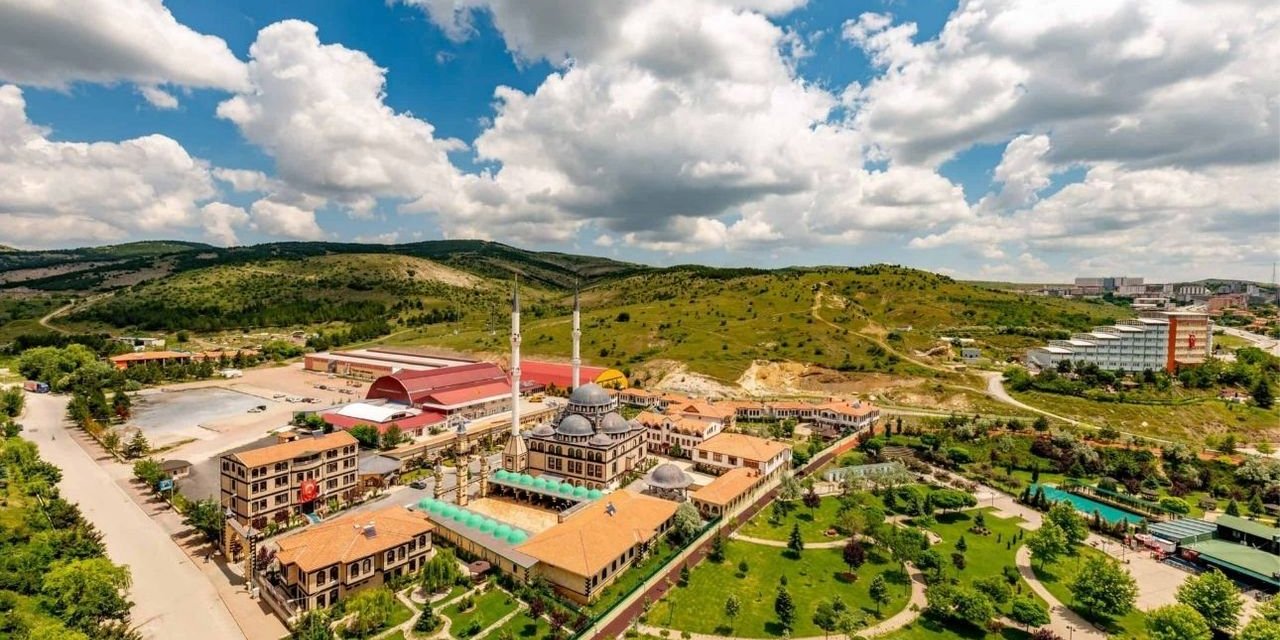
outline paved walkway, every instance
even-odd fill
[[[36,443],[43,459],[61,468],[64,475],[59,487],[64,498],[79,505],[85,517],[101,531],[110,560],[130,567],[132,581],[129,597],[134,601],[132,621],[144,638],[205,640],[220,640],[246,637],[209,581],[161,527],[157,526],[89,453],[77,443],[75,435],[64,423],[67,396],[45,394],[27,394],[27,414],[21,419],[26,428],[24,436]]]
[[[729,536],[730,538],[764,546],[783,548],[787,548],[788,544],[781,541],[758,538],[744,535],[735,532]],[[847,542],[847,538],[838,540],[821,542],[804,542],[804,549],[820,549],[843,548]]]
[[[1018,548],[1015,558],[1015,563],[1019,572],[1029,585],[1031,589],[1049,605],[1051,621],[1049,627],[1062,638],[1075,637],[1074,633],[1080,633],[1082,639],[1106,640],[1107,635],[1099,630],[1056,598],[1036,576],[1031,566],[1031,556],[1029,548],[1024,545]]]

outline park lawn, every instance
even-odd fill
[[[1068,585],[1073,581],[1083,561],[1092,556],[1105,556],[1102,552],[1086,546],[1076,546],[1076,555],[1062,557],[1055,562],[1043,567],[1037,562],[1031,563],[1035,574],[1050,592],[1061,602],[1086,619],[1103,627],[1113,640],[1145,640],[1148,636],[1146,631],[1144,614],[1135,608],[1125,615],[1113,620],[1101,618],[1090,611],[1076,606]]]
[[[395,605],[387,619],[386,623],[380,629],[369,636],[375,635],[383,630],[400,625],[412,618],[414,612],[397,598],[395,601]],[[346,629],[344,625],[339,631],[339,637],[346,637]]]
[[[458,638],[467,637],[466,632],[474,620],[479,622],[479,629],[483,630],[516,609],[518,605],[514,597],[498,588],[491,588],[488,592],[474,596],[474,607],[464,612],[459,610],[459,603],[455,603],[445,608],[443,614],[449,618],[452,622],[450,629],[452,635]]]
[[[664,598],[652,606],[646,618],[648,624],[691,632],[749,637],[782,637],[783,631],[774,614],[774,600],[782,578],[786,577],[796,612],[791,635],[796,637],[823,635],[811,619],[818,603],[839,595],[852,611],[866,615],[866,626],[874,624],[876,608],[869,596],[869,586],[876,575],[884,574],[889,584],[890,600],[881,609],[886,618],[905,607],[910,588],[905,573],[877,551],[869,550],[867,562],[857,572],[857,580],[852,583],[845,582],[842,575],[847,569],[840,549],[810,549],[793,558],[785,549],[732,540],[726,544],[726,559],[722,564],[704,560],[692,570],[688,585],[670,590]],[[731,593],[741,601],[741,611],[731,627],[723,613],[725,601]],[[746,575],[739,575],[737,566],[744,559],[749,565]]]
[[[496,629],[488,635],[489,638],[498,639],[504,637],[504,632],[509,633],[511,638],[518,640],[540,640],[551,634],[551,624],[544,618],[533,619],[526,609]]]
[[[935,515],[936,522],[927,527],[942,539],[931,547],[941,556],[947,575],[957,577],[961,584],[970,584],[976,579],[991,576],[1002,576],[1003,567],[1016,567],[1015,556],[1019,543],[1007,544],[1025,530],[1018,526],[1021,519],[1011,518],[1007,519],[994,516],[989,509],[976,510]],[[951,554],[956,551],[956,545],[961,536],[965,538],[967,549],[965,570],[957,571],[951,563]],[[973,518],[979,511],[983,513],[990,535],[981,535],[968,531],[973,525]],[[1013,588],[1013,597],[1026,594],[1039,601],[1024,580],[1020,578]],[[1003,613],[1009,613],[1009,602],[996,607]]]
[[[844,539],[844,536],[827,536],[826,532],[834,526],[840,506],[840,499],[837,495],[821,498],[819,507],[811,510],[800,501],[796,501],[793,510],[776,526],[769,522],[771,509],[763,509],[737,531],[745,536],[784,542],[788,540],[792,526],[799,524],[802,539],[807,543],[829,542]],[[883,500],[869,492],[857,492],[854,496],[862,504],[875,506],[884,510]]]
[[[880,637],[886,640],[992,640],[997,638],[1001,640],[1027,640],[1031,636],[1022,630],[1013,628],[1004,628],[999,635],[990,635],[984,630],[959,626],[952,626],[927,617],[923,616],[902,628]]]

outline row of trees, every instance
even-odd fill
[[[6,523],[0,542],[0,637],[44,639],[138,640],[141,636],[129,626],[129,611],[132,605],[126,597],[131,581],[129,568],[113,564],[106,556],[100,532],[82,516],[77,506],[62,499],[56,486],[62,475],[58,468],[40,459],[35,445],[14,435],[6,435],[0,448],[0,469],[7,498],[0,500],[0,519]],[[4,418],[6,433],[19,431]]]

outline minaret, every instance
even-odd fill
[[[579,294],[576,281],[573,301],[572,320],[572,353],[571,357],[572,375],[572,390],[578,388],[580,384],[580,339],[581,335],[580,324],[580,315]]]
[[[504,448],[503,465],[506,470],[514,472],[523,472],[528,466],[528,452],[527,447],[521,435],[520,416],[520,345],[521,341],[518,281],[513,287],[510,342],[511,348],[510,374],[512,383],[511,392],[511,433]]]

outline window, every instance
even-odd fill
[[[365,558],[363,561],[363,572],[368,572],[372,570],[372,558]]]
[[[351,563],[348,568],[348,577],[351,578],[360,575],[360,565],[357,563]]]

